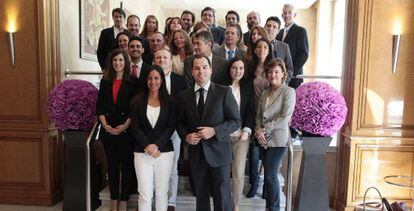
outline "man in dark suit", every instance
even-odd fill
[[[148,38],[142,37],[144,36],[139,35],[139,31],[141,26],[139,17],[136,15],[129,15],[127,19],[127,28],[131,35],[132,36],[140,37],[143,48],[145,49],[142,55],[142,58],[146,64],[152,64],[151,57],[151,52],[149,47],[149,43],[147,39]]]
[[[226,70],[227,66],[227,62],[224,58],[217,56],[213,55],[212,50],[213,42],[213,38],[211,33],[207,31],[202,31],[195,34],[193,39],[193,43],[196,55],[203,55],[209,58],[210,61],[212,61],[212,72],[211,81],[219,84],[224,85],[228,84],[229,79],[228,74]],[[184,62],[184,75],[188,86],[194,85],[194,78],[192,74],[192,70],[191,66],[195,55],[186,58]]]
[[[132,37],[129,41],[128,47],[128,51],[131,59],[130,66],[131,64],[131,75],[135,76],[138,80],[139,81],[138,85],[138,89],[142,89],[146,84],[146,83],[145,79],[148,73],[149,69],[149,65],[143,61],[142,57],[143,53],[147,50],[143,45],[143,40],[139,37]]]
[[[287,44],[277,40],[276,36],[280,28],[281,22],[279,18],[275,16],[270,16],[266,21],[265,27],[264,27],[268,33],[269,40],[272,44],[273,48],[273,54],[274,58],[279,58],[283,60],[284,60],[288,74],[287,82],[288,84],[293,74],[293,68],[292,59],[289,47]]]
[[[172,56],[171,52],[167,49],[164,48],[154,52],[154,64],[161,66],[164,72],[165,78],[165,82],[167,89],[168,93],[175,98],[177,97],[179,93],[187,88],[187,86],[184,77],[172,72]],[[175,211],[177,193],[178,187],[178,162],[180,154],[181,144],[181,140],[177,133],[178,132],[174,132],[171,138],[173,144],[174,150],[174,159],[173,168],[170,179],[169,184],[169,189],[168,193],[169,197],[168,202],[168,211]]]
[[[246,20],[249,31],[243,34],[243,41],[245,45],[249,45],[248,44],[250,41],[250,31],[255,25],[259,25],[261,21],[259,13],[255,11],[251,11],[251,12],[247,14],[247,18]]]
[[[309,48],[307,33],[306,29],[294,23],[294,20],[297,14],[294,6],[289,4],[284,4],[283,10],[282,17],[285,23],[285,27],[281,30],[277,36],[277,39],[288,44],[289,46],[293,62],[293,77],[303,74],[303,67],[306,62],[308,58]],[[296,89],[303,81],[303,79],[292,78],[289,84],[289,86]]]
[[[115,39],[118,33],[123,31],[126,30],[123,25],[126,16],[124,11],[120,8],[116,8],[112,10],[112,17],[114,24],[112,27],[104,29],[101,32],[98,44],[97,55],[99,64],[102,70],[105,68],[106,58],[110,50],[115,43]]]
[[[215,9],[210,7],[206,7],[202,10],[201,15],[201,20],[210,27],[210,30],[213,36],[214,42],[220,45],[223,43],[224,39],[225,29],[222,27],[215,25],[215,20],[216,22],[215,15]]]
[[[182,140],[184,140],[190,145],[188,152],[191,173],[193,177],[194,181],[196,196],[196,211],[210,211],[210,190],[213,197],[214,206],[214,210],[219,211],[227,211],[232,210],[230,175],[230,167],[232,160],[232,153],[230,139],[230,134],[239,128],[241,122],[240,115],[236,101],[229,87],[218,85],[210,81],[212,73],[210,60],[205,55],[198,55],[193,59],[192,70],[192,74],[195,80],[195,84],[178,95],[178,120],[177,129]]]
[[[241,34],[242,34],[240,26],[237,24],[231,23],[226,27],[225,36],[225,41],[222,46],[217,48],[213,50],[213,54],[217,56],[219,56],[229,61],[236,56],[244,59],[245,51],[238,48],[237,46],[240,44],[241,40]]]

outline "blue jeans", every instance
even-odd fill
[[[286,147],[268,147],[265,151],[263,162],[264,164],[264,183],[266,186],[267,197],[266,198],[266,207],[271,211],[279,211],[280,207],[280,198],[279,194],[280,192],[280,188],[277,173],[283,158],[286,151]]]
[[[252,187],[255,186],[256,186],[257,189],[259,178],[259,159],[262,160],[263,160],[264,148],[256,141],[258,140],[254,138],[249,148],[249,181]]]

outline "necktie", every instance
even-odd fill
[[[233,50],[229,50],[228,53],[228,59],[226,60],[230,61],[234,56],[234,51]]]
[[[136,78],[140,77],[138,75],[138,67],[135,63],[132,67],[133,67],[133,76],[138,77]]]
[[[282,41],[284,41],[287,35],[288,31],[285,29],[283,30]]]
[[[204,107],[204,90],[205,89],[201,88],[199,90],[198,88],[199,96],[198,102],[197,106],[199,114],[200,119],[202,116],[203,111]]]

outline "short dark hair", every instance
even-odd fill
[[[195,56],[192,61],[191,65],[191,69],[193,69],[194,65],[194,61],[197,59],[200,59],[205,58],[207,61],[210,68],[212,67],[211,61],[210,60],[207,56],[203,55],[195,55]]]
[[[197,33],[194,36],[195,39],[202,39],[206,42],[205,43],[211,42],[212,43],[211,47],[212,49],[214,41],[212,33],[209,31],[201,31]]]
[[[205,7],[201,12],[201,17],[205,11],[212,11],[213,13],[213,17],[215,17],[215,9],[211,7]]]
[[[227,16],[231,14],[234,14],[236,16],[237,22],[238,24],[240,22],[240,18],[239,14],[235,11],[234,10],[230,10],[230,12],[229,10],[225,16],[226,21],[227,20]]]
[[[273,21],[278,23],[279,25],[279,29],[281,25],[281,22],[279,18],[275,16],[271,16],[269,17],[268,17],[265,24],[266,24],[270,21]]]
[[[137,15],[131,14],[133,15],[129,15],[127,19],[127,24],[128,24],[130,19],[133,18],[137,18],[138,20],[139,26],[140,24],[140,19]]]
[[[114,16],[115,12],[120,13],[125,19],[126,15],[123,9],[119,8],[116,8],[112,10],[112,18]]]
[[[135,40],[140,42],[142,46],[144,42],[144,41],[141,37],[135,36],[131,36],[133,37],[130,37],[128,45],[133,41]],[[144,46],[143,47],[144,49]]]
[[[188,10],[184,10],[181,15],[181,17],[180,15],[181,19],[184,14],[190,14],[192,17],[192,22],[194,25],[195,19],[195,14],[192,12]]]
[[[227,25],[226,29],[229,27],[235,27],[237,29],[237,33],[239,36],[239,40],[238,44],[240,43],[243,38],[243,33],[241,28],[239,24],[236,24],[232,23],[228,25]]]

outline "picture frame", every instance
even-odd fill
[[[109,8],[110,4],[109,0],[80,0],[79,4],[80,6],[80,25],[80,43],[80,58],[92,61],[98,61],[97,56],[97,49],[101,30],[105,28],[109,27],[109,23],[111,15],[109,12]]]

